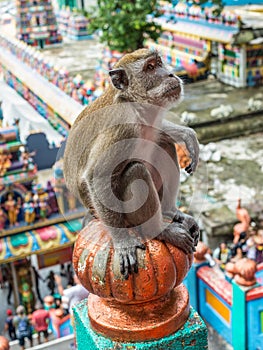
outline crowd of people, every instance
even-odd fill
[[[42,298],[39,288],[35,287],[35,300],[37,300],[34,306],[33,311],[29,313],[25,305],[20,305],[16,308],[15,312],[10,308],[6,310],[6,316],[4,330],[5,336],[9,341],[18,340],[21,350],[24,350],[27,343],[32,347],[33,345],[33,334],[37,334],[38,343],[40,344],[44,340],[46,343],[49,339],[49,334],[52,333],[52,327],[51,322],[57,315],[58,322],[64,317],[68,315],[72,316],[72,307],[78,302],[88,296],[88,292],[80,283],[77,277],[72,270],[72,263],[60,264],[60,273],[55,273],[51,269],[45,279],[42,277],[37,269],[33,268],[37,277],[35,275],[35,280],[41,280],[45,283],[50,294]]]
[[[223,269],[228,262],[234,262],[234,263],[243,258],[246,257],[253,260],[258,264],[263,263],[263,229],[258,227],[252,222],[247,230],[240,233],[238,240],[234,239],[234,242],[229,243],[225,241],[220,242],[219,246],[213,251],[213,258],[216,263]]]
[[[223,270],[228,262],[234,263],[241,259],[245,257],[255,261],[258,264],[263,263],[263,219],[259,216],[256,222],[251,219],[248,209],[247,209],[241,205],[241,199],[239,198],[237,203],[236,210],[236,215],[238,222],[234,225],[233,230],[233,241],[231,242],[221,241],[219,245],[213,252],[213,259]]]
[[[18,339],[21,350],[25,350],[25,340],[28,339],[32,348],[33,344],[33,332],[37,332],[38,342],[41,345],[41,336],[42,332],[46,343],[48,340],[48,330],[50,318],[49,311],[45,310],[43,305],[39,301],[35,306],[35,311],[31,314],[27,316],[25,308],[23,305],[19,305],[16,309],[16,315],[14,315],[11,309],[6,310],[7,317],[5,323],[5,331],[8,335],[10,340],[14,340]]]

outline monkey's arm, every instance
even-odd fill
[[[162,125],[162,131],[172,139],[174,143],[180,143],[184,142],[186,146],[189,153],[191,159],[191,163],[184,169],[190,174],[195,171],[198,163],[199,155],[199,144],[194,130],[188,127],[177,125],[169,121],[165,120],[163,120]]]

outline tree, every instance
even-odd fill
[[[143,43],[145,39],[149,38],[156,40],[161,33],[161,26],[148,19],[148,15],[150,14],[157,18],[160,14],[158,7],[159,0],[98,0],[96,9],[93,14],[89,14],[90,20],[89,29],[91,33],[97,30],[101,31],[100,41],[106,43],[111,50],[116,50],[120,52],[128,52],[143,47]]]
[[[144,40],[148,38],[155,40],[157,40],[162,31],[161,26],[150,19],[158,17],[162,14],[159,10],[159,0],[97,0],[97,6],[93,8],[93,11],[88,13],[88,16],[90,20],[89,28],[90,34],[98,30],[101,32],[100,41],[106,43],[111,50],[116,50],[120,52],[126,52],[133,51],[139,48],[143,47]],[[222,0],[184,0],[185,2],[198,4],[203,7],[208,1],[216,6],[215,15],[219,14],[222,9]]]

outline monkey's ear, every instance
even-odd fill
[[[120,68],[116,69],[114,69],[110,71],[109,72],[110,77],[113,85],[114,87],[120,90],[123,90],[127,88],[129,83],[127,75],[124,69]]]

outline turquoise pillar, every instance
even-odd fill
[[[192,307],[190,310],[190,314],[184,326],[172,335],[156,340],[144,342],[125,343],[114,341],[97,333],[92,330],[88,317],[87,298],[73,308],[75,324],[75,328],[77,347],[78,350],[108,350],[112,349],[125,350],[195,350],[204,350],[208,349],[207,336],[207,329],[203,321],[196,311]]]
[[[206,265],[210,265],[206,262],[201,262],[203,263],[193,263],[186,277],[183,282],[185,285],[189,293],[190,301],[190,305],[198,312],[200,311],[199,304],[199,287],[197,274],[197,270],[201,267]]]
[[[246,290],[248,289],[239,285],[234,281],[232,283],[233,292],[232,319],[232,343],[234,350],[246,350]]]

